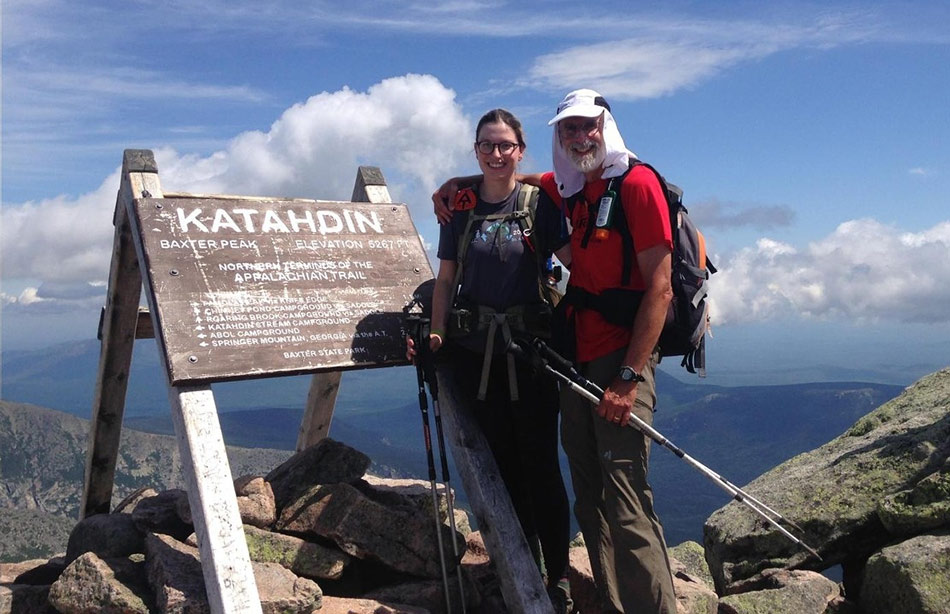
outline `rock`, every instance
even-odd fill
[[[321,608],[322,592],[319,586],[311,580],[297,576],[279,564],[273,563],[253,563],[253,572],[261,601],[263,614],[308,614]]]
[[[143,498],[136,504],[131,514],[136,526],[144,533],[150,532],[166,534],[180,540],[188,536],[193,530],[191,524],[183,521],[178,511],[181,499],[187,499],[187,493],[180,489],[170,489],[162,492],[155,496]]]
[[[312,487],[285,507],[276,525],[278,530],[293,533],[315,535],[332,540],[345,552],[358,558],[377,561],[395,570],[423,577],[435,578],[441,576],[438,547],[435,535],[433,517],[419,511],[405,508],[389,508],[371,500],[349,484],[339,483]],[[450,564],[453,570],[458,561],[452,559],[450,529],[443,527],[443,539]]]
[[[712,588],[712,580],[702,556],[702,548],[696,542],[685,542],[674,548],[670,549],[670,561],[673,578],[673,586],[676,597],[678,614],[717,614],[719,597]],[[688,565],[682,562],[674,556],[674,552],[681,554],[687,559]]]
[[[281,565],[298,575],[314,579],[340,579],[351,558],[341,551],[292,536],[268,531],[245,525],[244,531],[252,561],[276,563]]]
[[[76,524],[69,537],[65,561],[68,565],[85,553],[93,552],[103,559],[127,557],[135,553],[144,553],[144,532],[139,529],[132,514],[125,513],[98,514],[85,518]]]
[[[428,514],[433,509],[431,484],[428,480],[412,479],[382,478],[367,474],[353,485],[368,497],[373,500],[389,507],[400,507],[408,503],[417,509]],[[468,514],[460,508],[454,506],[456,498],[453,490],[451,497],[455,514],[456,529],[466,537],[472,532]],[[437,482],[436,489],[439,513],[442,520],[448,525],[448,504],[445,485]]]
[[[367,593],[362,597],[384,603],[393,603],[409,605],[434,614],[449,614],[450,610],[446,608],[444,589],[441,579],[436,579],[402,583],[374,590]],[[449,589],[452,606],[451,612],[461,612],[457,580],[453,575],[449,580]]]
[[[680,577],[674,576],[673,581],[676,603],[677,614],[717,614],[719,605],[719,598],[714,591],[694,579],[686,580]]]
[[[298,493],[320,484],[344,483],[351,484],[363,477],[371,462],[368,456],[344,444],[329,438],[324,438],[312,446],[296,454],[270,472],[265,478],[273,489],[278,515]]]
[[[5,584],[0,587],[0,614],[59,614],[48,602],[48,595],[50,587],[45,585]]]
[[[950,525],[950,458],[939,470],[922,479],[910,489],[885,497],[879,504],[877,511],[878,515],[885,527],[891,534],[905,536],[920,534],[939,527]]]
[[[240,516],[243,524],[263,528],[271,527],[276,520],[276,507],[272,488],[262,477],[248,476],[243,476],[234,481],[237,504]],[[182,491],[176,503],[176,510],[179,517],[186,524],[193,525],[187,493]]]
[[[167,613],[202,612],[209,612],[202,571],[197,549],[189,547],[166,535],[150,533],[146,535],[146,565],[148,581],[155,597],[156,604],[161,612]]]
[[[18,576],[47,564],[48,560],[43,559],[26,560],[28,561],[5,563],[0,561],[0,584],[4,584],[15,583]],[[53,582],[46,582],[47,585]]]
[[[571,595],[576,611],[584,613],[589,612],[597,613],[601,611],[599,599],[596,589],[586,545],[572,546],[569,550],[569,581],[571,589]]]
[[[488,564],[491,561],[489,555],[480,532],[471,532],[466,538],[465,554],[463,556],[462,563],[472,565]]]
[[[9,574],[16,573],[11,580],[0,580],[0,582],[11,582],[16,584],[33,585],[49,585],[55,582],[66,566],[65,556],[52,557],[49,561],[38,560],[30,561],[25,563],[15,564],[6,572],[0,574],[5,577]]]
[[[418,607],[400,604],[384,603],[369,599],[352,599],[348,598],[324,596],[322,608],[319,610],[319,614],[430,614],[428,610]]]
[[[155,594],[160,611],[174,613],[209,612],[198,550],[163,534],[149,534],[146,539],[148,580]],[[320,607],[322,592],[318,585],[311,580],[299,577],[275,563],[252,563],[255,578],[264,614],[309,614]]]
[[[865,416],[842,435],[816,450],[797,456],[756,479],[743,489],[804,528],[804,541],[817,548],[824,560],[818,561],[764,523],[745,506],[734,502],[714,513],[707,521],[704,531],[704,545],[711,572],[720,595],[733,583],[751,577],[765,569],[801,567],[816,570],[863,560],[872,553],[894,540],[895,535],[887,530],[878,513],[879,504],[887,497],[905,491],[913,491],[923,479],[944,467],[950,453],[950,369],[945,369],[920,380],[898,397]],[[894,523],[892,528],[914,524]]]
[[[159,494],[156,490],[150,487],[141,487],[131,493],[116,505],[112,513],[131,513],[140,501],[144,499],[153,497]]]
[[[128,558],[112,558],[105,561],[93,552],[86,552],[70,563],[56,582],[49,589],[49,601],[61,614],[84,614],[94,612],[100,614],[149,614],[152,607],[152,595],[144,579],[144,562],[140,554],[136,562]]]
[[[687,541],[669,549],[669,554],[673,568],[674,577],[685,574],[705,585],[709,590],[714,590],[714,582],[707,563],[702,545],[692,541]]]
[[[235,489],[240,516],[244,524],[260,528],[268,528],[276,522],[276,505],[272,486],[261,477],[253,476],[243,476],[235,480]]]
[[[861,607],[866,614],[885,614],[899,612],[903,614],[947,614],[950,610],[950,532],[945,531],[938,534],[923,535],[883,549],[868,560],[865,570],[859,600]]]
[[[772,613],[824,614],[830,605],[841,600],[840,588],[836,583],[815,572],[800,570],[770,569],[751,579],[747,579],[735,588],[740,592],[720,598],[718,614],[749,614]]]

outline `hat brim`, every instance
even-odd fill
[[[607,108],[600,106],[591,104],[589,105],[576,105],[565,108],[552,119],[548,123],[548,125],[553,125],[566,118],[573,117],[595,118],[600,116]]]

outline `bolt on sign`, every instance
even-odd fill
[[[143,271],[158,321],[172,384],[380,366],[405,362],[404,310],[423,283],[432,278],[430,265],[406,205],[319,201],[192,198],[136,199],[133,226],[141,245]]]

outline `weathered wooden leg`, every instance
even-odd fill
[[[341,381],[342,371],[316,373],[312,378],[307,401],[296,446],[298,452],[313,445],[328,435],[337,396]],[[386,182],[378,167],[361,166],[358,170],[351,199],[353,202],[392,203]]]
[[[105,310],[103,314],[100,357],[92,410],[86,460],[83,493],[79,512],[80,518],[110,511],[121,430],[142,286],[142,276],[129,224],[127,204],[149,186],[161,196],[154,159],[150,153],[152,152],[126,151],[114,218],[115,232]]]
[[[305,412],[297,439],[296,451],[301,451],[317,443],[328,435],[336,398],[338,393],[342,375],[341,371],[316,373],[312,377],[308,394]]]
[[[231,614],[235,613],[260,614],[262,610],[245,539],[222,434],[211,389],[207,386],[170,387],[169,396],[191,513],[198,542],[208,601],[214,614]]]

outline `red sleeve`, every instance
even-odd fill
[[[665,244],[672,250],[672,234],[667,203],[661,186],[655,174],[647,167],[639,165],[628,174],[621,187],[623,193],[622,198],[626,218],[633,240],[636,252],[640,252],[655,246]]]
[[[560,205],[561,201],[561,197],[557,189],[554,173],[552,172],[547,172],[541,175],[541,188],[556,204]]]

